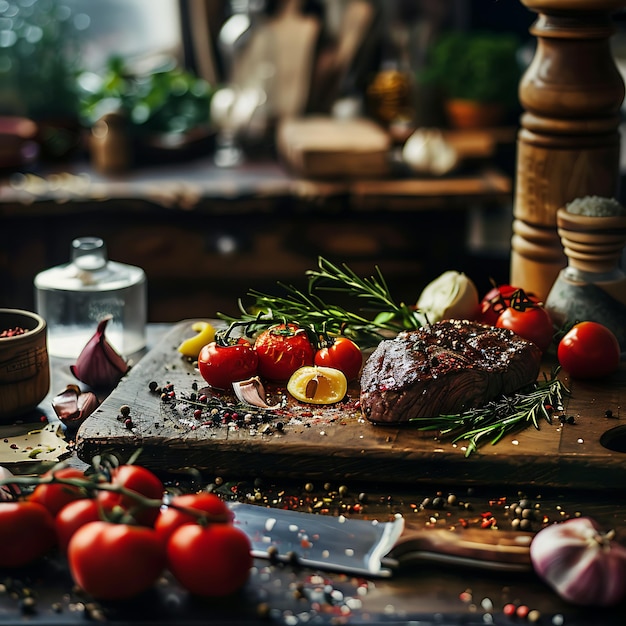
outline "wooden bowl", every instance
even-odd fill
[[[50,372],[47,345],[47,329],[45,320],[37,314],[22,310],[1,308],[0,313],[0,334],[7,330],[21,328],[28,332],[8,337],[0,337],[0,422],[6,421],[35,408],[47,395],[50,385]]]
[[[570,266],[589,272],[602,273],[610,272],[618,268],[626,241],[626,216],[610,216],[602,217],[581,215],[569,213],[564,209],[558,209],[557,214],[557,230],[562,242],[565,253],[569,259]]]

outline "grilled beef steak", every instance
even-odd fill
[[[368,420],[377,423],[407,422],[410,418],[458,413],[469,408],[480,406],[502,394],[511,393],[536,380],[539,370],[541,355],[539,348],[508,330],[463,320],[446,320],[412,331],[402,332],[396,338],[382,341],[365,363],[361,377],[361,410]]]

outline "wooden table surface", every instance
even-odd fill
[[[229,449],[234,442],[216,436],[215,448],[224,447],[234,458],[230,469],[207,461],[204,477],[192,483],[186,473],[166,471],[162,460],[158,462],[169,489],[210,487],[228,498],[274,507],[387,521],[400,513],[413,525],[444,529],[475,528],[490,533],[513,529],[520,521],[519,507],[533,511],[527,530],[537,531],[547,524],[580,515],[592,516],[606,529],[615,528],[619,542],[626,543],[626,503],[621,485],[605,485],[605,477],[625,469],[620,453],[605,452],[608,468],[588,467],[584,485],[577,485],[569,475],[550,486],[536,470],[536,450],[544,437],[550,440],[544,456],[582,454],[588,441],[608,429],[621,426],[620,406],[624,375],[622,370],[616,380],[601,386],[572,386],[572,403],[585,394],[589,399],[578,415],[571,435],[556,425],[543,429],[526,440],[513,480],[501,480],[500,468],[479,480],[469,479],[480,457],[466,459],[460,449],[448,450],[448,455],[457,455],[458,477],[443,469],[452,456],[440,457],[439,474],[434,465],[420,477],[419,468],[429,466],[406,452],[406,433],[391,431],[389,443],[376,426],[360,424],[382,456],[400,454],[398,465],[387,473],[370,471],[368,475],[330,471],[333,461],[306,471],[297,454],[318,439],[328,441],[319,422],[306,431],[316,434],[303,436],[301,431],[284,433],[278,458],[264,457],[266,451]],[[54,556],[18,574],[3,572],[0,590],[0,623],[70,624],[99,619],[116,624],[251,624],[255,623],[302,624],[400,624],[439,625],[518,624],[528,620],[507,617],[503,612],[505,604],[527,605],[539,625],[622,625],[625,605],[607,609],[577,607],[559,599],[534,573],[493,573],[425,562],[399,571],[390,579],[355,577],[256,560],[248,585],[235,597],[204,601],[189,597],[168,574],[146,595],[121,604],[92,602],[74,589],[64,561]],[[133,377],[139,378],[159,365],[164,377],[175,373],[193,379],[179,363],[172,369],[173,349],[184,330],[183,323],[167,330],[144,359],[135,364]],[[121,384],[102,405],[100,418],[94,416],[92,424],[107,423],[130,384]],[[139,422],[148,417],[138,415],[150,391],[141,386],[125,397]],[[67,360],[53,359],[53,384],[59,386],[68,382]],[[503,441],[485,454],[497,464],[509,445]],[[27,594],[35,598],[35,610],[28,616],[23,601]],[[284,463],[260,474],[258,455],[268,463]],[[296,441],[305,444],[288,454],[285,447]],[[351,449],[362,449],[365,441],[357,436]],[[322,427],[329,431],[340,431],[345,427],[335,424]],[[256,437],[274,439],[275,430]],[[611,407],[615,415],[608,419],[603,412]],[[410,479],[403,475],[413,465]],[[287,467],[289,458],[297,470]],[[245,449],[248,439],[238,442]],[[88,422],[87,434],[94,432]],[[69,462],[81,464],[74,456]]]

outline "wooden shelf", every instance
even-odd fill
[[[14,174],[0,183],[0,266],[4,279],[0,287],[0,301],[7,305],[33,309],[33,279],[39,271],[68,261],[71,241],[78,236],[97,235],[105,239],[111,259],[143,267],[149,279],[149,320],[159,322],[236,311],[237,302],[250,288],[273,289],[279,281],[305,286],[305,271],[315,266],[318,255],[347,264],[367,274],[379,266],[400,298],[414,299],[420,287],[446,269],[462,267],[465,263],[468,208],[479,203],[504,205],[512,201],[511,178],[486,163],[439,179],[400,175],[384,179],[313,180],[295,176],[277,161],[251,161],[236,169],[220,169],[207,157],[192,161],[138,168],[119,176],[102,176],[84,162],[35,173]]]

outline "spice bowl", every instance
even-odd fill
[[[0,308],[0,422],[4,422],[19,415],[35,408],[46,396],[50,387],[50,371],[47,344],[47,328],[45,320],[40,316],[32,312],[16,309]]]
[[[557,221],[558,233],[561,239],[565,253],[568,257],[570,266],[586,272],[603,273],[611,272],[618,269],[626,242],[626,216],[594,216],[574,214],[560,208],[557,212]]]

